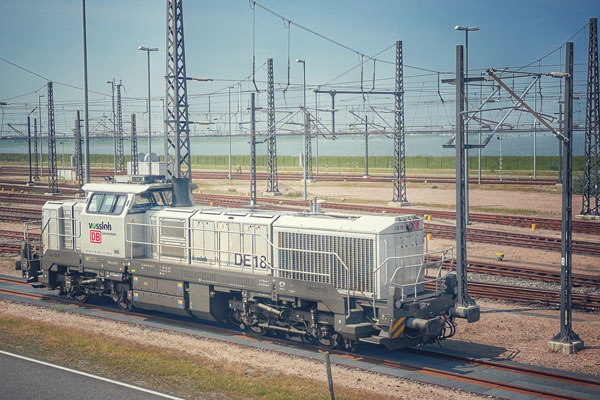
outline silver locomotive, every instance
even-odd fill
[[[47,202],[43,207],[40,245],[26,239],[18,266],[29,280],[83,302],[91,295],[108,295],[123,309],[140,308],[222,322],[230,321],[244,329],[261,334],[278,333],[300,340],[315,341],[327,347],[352,346],[359,342],[377,343],[393,349],[432,342],[453,335],[457,286],[456,274],[441,268],[442,262],[450,256],[450,250],[438,252],[437,262],[428,262],[424,249],[423,220],[415,216],[349,216],[299,212],[261,211],[201,206],[172,207],[173,185],[141,179],[142,183],[93,183],[84,186],[85,198]],[[477,320],[479,315],[469,315],[469,321]],[[26,226],[26,236],[33,226]]]

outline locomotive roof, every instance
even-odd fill
[[[170,183],[137,184],[117,183],[106,182],[102,183],[93,183],[85,184],[82,189],[86,192],[103,192],[126,193],[137,194],[142,193],[148,190],[157,189],[164,189],[172,187]]]
[[[378,233],[386,231],[391,228],[396,224],[415,220],[419,218],[411,215],[399,216],[385,216],[367,215],[357,216],[350,218],[335,218],[323,216],[305,216],[283,215],[276,222],[279,227],[313,229],[327,231],[338,231],[364,233]]]

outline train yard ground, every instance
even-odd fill
[[[225,382],[228,378],[252,397],[277,398],[306,398],[302,389],[310,387],[316,398],[328,397],[323,362],[176,333],[166,328],[148,328],[132,322],[118,322],[82,315],[60,305],[41,307],[4,299],[0,303],[0,334],[4,349],[25,350],[17,332],[26,325],[29,342],[37,343],[41,356],[52,361],[68,364],[108,376],[120,373],[117,360],[88,352],[90,348],[106,349],[111,343],[124,351],[138,352],[140,364],[128,381],[176,394],[185,389],[200,396],[229,397],[247,397]],[[600,377],[600,318],[597,306],[590,306],[593,312],[580,310],[574,312],[574,329],[585,342],[586,349],[571,356],[547,352],[548,340],[560,329],[555,301],[528,301],[517,297],[517,287],[557,291],[556,281],[510,273],[477,272],[472,274],[470,282],[489,283],[514,289],[516,302],[490,300],[492,293],[476,298],[482,309],[481,320],[473,325],[459,320],[456,336],[442,343],[442,351],[459,351],[473,357],[515,362]],[[506,235],[521,235],[518,239],[487,241],[473,234],[468,243],[468,259],[474,263],[489,263],[556,273],[559,269],[560,252],[553,247],[526,246],[527,236],[542,236],[549,242],[560,237],[560,231],[551,223],[560,217],[560,187],[546,183],[470,184],[470,206],[474,217],[469,229],[484,229]],[[334,384],[339,398],[442,398],[477,398],[486,392],[475,394],[423,383],[418,379],[406,379],[334,365]],[[339,176],[333,179],[309,183],[309,198],[325,199],[324,212],[386,212],[393,191],[388,180],[365,181],[348,176]],[[5,232],[23,232],[21,222],[36,218],[44,201],[44,179],[34,188],[23,187],[24,177],[11,168],[12,177],[3,176],[0,187],[0,243],[10,244],[20,240]],[[432,230],[437,224],[452,228],[455,194],[453,181],[432,182],[429,176],[427,183],[414,181],[407,184],[408,209],[435,216],[427,224]],[[599,221],[577,221],[573,238],[585,245],[573,255],[574,271],[590,281],[577,283],[573,291],[591,300],[600,295],[600,258]],[[195,191],[196,201],[216,205],[247,206],[248,181],[241,179],[227,180],[221,171],[203,171],[194,181],[200,188]],[[265,181],[258,181],[259,207],[296,209],[302,205],[302,183],[292,178],[278,182],[282,197],[260,197],[265,188]],[[169,382],[172,376],[150,365],[167,361],[180,358],[191,366],[189,376],[178,377],[176,386]],[[446,235],[434,233],[428,245],[430,251],[454,245],[454,241]],[[0,263],[0,274],[15,274],[9,247]],[[60,359],[47,348],[57,345],[64,346],[69,352]],[[143,358],[144,346],[151,346],[162,359]],[[298,382],[298,390],[285,391],[290,378]],[[72,196],[73,187],[62,184],[62,196]],[[65,335],[67,329],[71,340],[81,345],[76,346],[58,338]],[[575,215],[579,210],[581,197],[575,196],[573,200]],[[198,384],[196,374],[207,374],[206,383]],[[498,220],[476,218],[475,214],[496,216]],[[534,232],[529,224],[537,219],[539,228]],[[232,367],[231,360],[244,360],[241,365]],[[456,372],[465,373],[463,365],[457,365]],[[504,254],[503,261],[496,261],[497,253]],[[506,216],[514,216],[514,223],[507,222]],[[274,387],[265,385],[273,379]],[[103,171],[96,171],[97,180]],[[248,356],[239,357],[241,351]]]

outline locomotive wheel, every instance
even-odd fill
[[[326,331],[328,332],[323,332],[323,334],[318,337],[317,340],[320,345],[329,349],[334,349],[340,346],[342,338],[340,334],[336,332]]]
[[[126,299],[121,298],[121,299],[116,302],[119,308],[126,311],[131,311],[134,309],[133,304]]]
[[[70,297],[80,303],[84,303],[89,299],[89,295],[85,293],[79,293],[75,294],[73,293],[69,293],[69,297]]]

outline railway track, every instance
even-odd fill
[[[469,217],[471,221],[476,222],[510,226],[514,226],[530,228],[532,224],[536,224],[537,228],[559,231],[561,230],[561,220],[555,218],[479,213],[470,212]],[[429,214],[433,218],[455,220],[456,216],[455,212],[429,209],[418,209],[407,207],[402,208],[342,203],[325,202],[321,205],[323,209],[375,213],[384,213],[394,215],[414,214],[423,216]],[[219,201],[228,203],[238,207],[243,206],[248,206],[249,202],[247,197],[231,195],[203,194],[194,194],[195,199],[206,203]],[[600,221],[589,221],[573,220],[573,232],[577,233],[596,234],[600,235]],[[267,205],[274,204],[308,208],[308,201],[262,197],[257,200],[259,205]]]
[[[471,221],[490,224],[530,228],[534,223],[538,229],[561,231],[561,219],[555,218],[471,212],[469,216]],[[402,214],[428,215],[435,219],[455,220],[456,216],[454,211],[404,207],[400,208],[380,206],[325,202],[321,208],[340,211],[341,210],[354,212],[385,213],[393,215]],[[246,207],[249,203],[247,197],[221,194],[217,195],[194,193],[195,199],[209,203],[219,201],[221,205],[226,202],[233,207]],[[10,195],[25,197],[27,191],[45,189],[45,186],[28,187],[24,186],[17,187],[16,192],[11,192],[15,187],[15,183],[6,182],[0,182],[0,190],[4,189],[4,192],[0,192],[0,201],[11,201]],[[260,197],[258,201],[259,205],[270,205],[308,208],[308,202],[303,200]],[[572,225],[573,233],[595,234],[600,235],[600,221],[593,221],[573,220]],[[51,197],[61,199],[76,192],[76,186],[71,184],[60,184],[61,195]],[[36,203],[32,199],[29,203],[42,204],[44,202]]]
[[[389,174],[371,174],[368,178],[364,178],[362,174],[322,173],[320,174],[313,174],[314,179],[319,182],[393,182],[393,177]],[[508,177],[501,180],[497,177],[482,177],[481,184],[508,185],[538,185],[549,186],[557,184],[557,178],[538,178],[534,180],[528,177]],[[432,176],[420,175],[418,176],[406,176],[406,182],[417,183],[444,183],[455,184],[455,176]],[[192,179],[229,179],[228,171],[206,170],[197,170],[192,173]],[[25,167],[11,166],[7,167],[0,167],[0,173],[5,175],[20,176],[27,176],[29,170]],[[302,173],[285,173],[279,172],[277,176],[280,181],[296,181],[302,179]],[[111,169],[92,168],[90,171],[91,176],[100,177],[113,176],[115,172]],[[232,179],[249,181],[250,177],[249,172],[232,172]],[[269,175],[265,172],[256,172],[257,180],[267,180]],[[472,177],[469,181],[470,184],[478,184],[478,179]]]
[[[476,228],[467,228],[467,240],[476,242],[498,244],[510,246],[515,246],[556,251],[560,250],[560,238],[529,234],[525,234]],[[234,207],[247,206],[246,199],[240,196],[227,196],[201,194],[195,195],[195,199],[205,203]],[[448,239],[455,239],[455,226],[427,223],[425,223],[425,233],[431,233],[436,237]],[[598,242],[579,240],[573,240],[573,251],[577,253],[596,256],[600,256],[600,243]],[[300,201],[286,201],[267,199],[266,203],[269,207],[273,204],[297,205]],[[348,205],[342,209],[367,211],[360,206]],[[322,207],[332,208],[330,203],[323,203]],[[372,212],[378,207],[369,207],[368,209]],[[399,209],[391,208],[398,213]],[[261,198],[258,205],[265,199]],[[407,211],[404,208],[399,211]],[[336,207],[340,203],[335,203]]]
[[[467,240],[482,243],[489,243],[508,246],[514,246],[555,251],[560,251],[560,237],[527,234],[468,227],[467,232]],[[247,199],[243,196],[199,194],[194,194],[195,200],[205,204],[210,204],[231,207],[247,207]],[[4,191],[0,193],[0,201],[15,202],[25,202],[31,204],[44,204],[48,197],[29,193],[16,193]],[[285,200],[266,198],[261,198],[258,203],[270,209],[285,210],[306,205],[306,201],[298,200]],[[586,255],[600,256],[600,242],[576,239],[572,241],[573,252]],[[427,222],[425,226],[425,232],[440,238],[455,239],[455,226],[436,224]],[[1,207],[0,212],[0,217],[4,215],[12,221],[23,221],[39,219],[39,214],[28,210],[19,215],[22,209],[15,210],[8,207]],[[357,211],[368,211],[372,212],[381,211],[382,207],[373,207],[335,203],[323,203],[323,207],[327,208]],[[404,214],[411,210],[391,208],[383,208],[384,212],[388,210]],[[53,196],[52,199],[63,199],[69,197],[59,196]],[[593,226],[600,226],[597,222],[585,222]]]
[[[550,283],[555,283],[560,284],[561,280],[560,272],[544,269],[528,267],[506,263],[500,263],[486,262],[478,260],[467,260],[467,267],[469,272],[483,274],[540,281]],[[596,288],[600,287],[600,274],[572,273],[572,282],[574,287],[587,287]],[[444,260],[444,268],[449,269],[454,268],[455,260]],[[428,259],[432,261],[439,261],[439,257],[429,256]]]
[[[355,352],[340,350],[329,351],[342,361],[331,361],[345,368],[369,370],[373,367],[349,366],[343,360],[359,360],[367,365],[381,367],[378,373],[397,377],[395,372],[385,372],[391,370],[412,372],[410,379],[424,383],[431,383],[427,377],[434,377],[436,384],[453,388],[467,384],[472,387],[493,388],[500,391],[539,398],[558,399],[576,399],[571,393],[563,394],[551,391],[549,387],[539,384],[540,380],[555,383],[572,390],[591,391],[600,390],[600,380],[591,379],[572,375],[558,371],[544,370],[532,367],[504,363],[470,356],[460,355],[420,348],[408,349],[403,352],[414,353],[419,359],[426,357],[423,361],[414,361],[416,357],[404,358],[395,357],[397,353],[383,353],[365,348]],[[200,325],[203,330],[222,336],[213,337],[213,340],[227,341],[227,337],[239,334],[239,330],[227,327],[218,327],[202,324],[202,321],[192,322],[149,314],[144,314],[144,320],[168,326],[182,326],[197,330]],[[260,342],[273,343],[286,348],[294,348],[305,351],[301,353],[294,352],[294,356],[314,360],[320,349],[316,346],[275,337],[251,336],[252,342],[243,346],[256,347],[251,343]],[[22,292],[18,287],[27,285],[23,279],[0,276],[0,282],[13,283],[14,289],[0,288],[0,293],[40,300],[48,300],[43,295]],[[132,316],[132,313],[104,306],[76,303],[81,307],[109,312],[96,317],[113,321],[118,320],[114,314]],[[473,367],[501,371],[506,374],[513,375],[513,379],[502,378],[502,374],[482,374],[466,373],[468,369]],[[433,367],[428,365],[443,365],[435,360],[445,360],[461,366],[461,373],[454,372],[454,368],[449,370],[442,367]],[[53,297],[51,302],[74,304],[73,300]],[[274,350],[283,354],[290,354],[282,350]]]
[[[487,243],[508,246],[514,246],[555,251],[560,251],[561,241],[560,237],[556,237],[500,231],[468,227],[466,231],[467,240],[472,242]],[[587,241],[583,240],[572,240],[572,251],[575,253],[594,256],[600,256],[600,242]],[[425,232],[430,233],[435,237],[447,239],[455,239],[456,235],[456,230],[455,226],[425,223]]]

